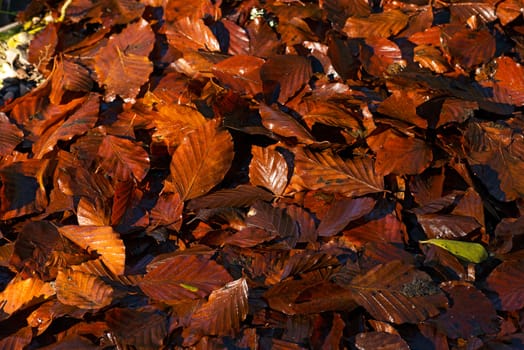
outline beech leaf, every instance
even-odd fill
[[[482,245],[478,243],[458,241],[457,240],[439,239],[429,239],[431,240],[419,241],[419,243],[426,244],[430,244],[438,246],[448,251],[454,255],[464,260],[475,263],[480,263],[488,258],[488,253]]]

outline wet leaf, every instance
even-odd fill
[[[250,181],[253,185],[265,187],[279,197],[284,191],[288,181],[288,169],[287,164],[283,156],[275,148],[263,148],[254,146],[252,150],[253,157],[250,164]]]
[[[104,170],[116,180],[123,181],[131,180],[133,178],[139,181],[143,180],[149,170],[150,162],[147,152],[139,145],[126,139],[108,135],[103,138],[98,150],[98,156],[101,158],[100,165]]]

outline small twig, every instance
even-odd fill
[[[14,22],[12,23],[11,23],[2,27],[0,27],[0,33],[4,33],[16,28],[17,26],[21,26],[22,24],[19,22]]]

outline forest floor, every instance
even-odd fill
[[[361,0],[283,1],[140,0],[65,1],[35,0],[16,18],[23,26],[2,40],[3,70],[15,75],[3,80],[0,107],[0,348],[35,349],[465,349],[524,349],[524,324],[524,24],[520,0],[442,1],[365,1]]]

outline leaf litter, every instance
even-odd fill
[[[36,1],[18,16],[22,21],[42,14],[46,8],[54,19],[30,43],[27,58],[44,80],[24,96],[6,100],[0,108],[0,330],[0,347],[4,348],[259,349],[522,348],[524,315],[523,199],[524,195],[523,40],[521,4],[513,0],[494,2],[334,1],[198,1],[117,0],[111,1]]]

